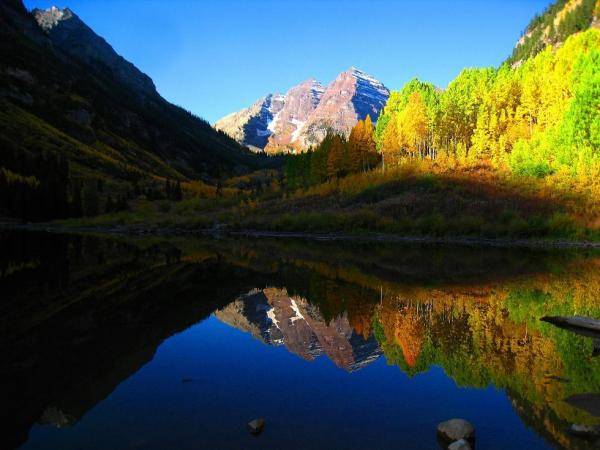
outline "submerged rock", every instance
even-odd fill
[[[473,441],[475,438],[475,430],[472,424],[463,419],[455,418],[438,424],[437,431],[439,437],[448,442],[453,442],[463,440]]]
[[[74,424],[76,422],[76,418],[71,415],[66,413],[59,408],[54,406],[50,406],[45,409],[39,421],[40,424],[45,425],[51,425],[60,428]]]
[[[461,439],[454,442],[448,446],[448,450],[471,450],[472,448],[468,441],[465,440],[465,439]]]
[[[596,425],[572,424],[570,428],[569,427],[569,432],[573,435],[585,438],[595,438],[600,437],[600,426]]]
[[[263,431],[265,423],[264,419],[260,418],[259,419],[255,419],[249,422],[248,421],[247,427],[249,432],[254,435],[258,435],[259,434]]]

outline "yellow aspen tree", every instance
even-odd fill
[[[327,174],[329,178],[335,178],[341,175],[343,171],[344,159],[344,143],[339,135],[334,135],[332,139],[331,145],[328,156],[327,165]]]
[[[363,154],[364,128],[364,122],[360,119],[352,129],[348,141],[348,170],[351,172],[359,172],[363,167]]]
[[[370,114],[369,116],[368,114],[363,123],[362,138],[363,157],[364,159],[363,164],[364,170],[368,170],[375,165],[378,159],[377,154],[376,143],[374,137],[375,128],[371,120]]]
[[[398,127],[396,117],[393,117],[389,122],[384,132],[382,140],[382,156],[384,160],[384,164],[386,163],[390,164],[397,163],[399,159],[401,151],[400,137],[398,131]]]
[[[418,154],[422,159],[424,153],[426,140],[428,133],[428,120],[426,107],[419,92],[413,92],[410,96],[407,104],[402,113],[402,129],[406,140],[407,150],[414,156]]]

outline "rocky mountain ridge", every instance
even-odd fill
[[[374,122],[386,103],[390,92],[382,83],[372,76],[352,66],[349,70],[341,73],[326,87],[313,78],[304,81],[288,90],[285,95],[277,94],[270,94],[246,109],[227,115],[215,123],[215,128],[225,132],[242,144],[267,153],[291,152],[296,153],[318,144],[330,130],[343,134],[347,136],[357,121],[363,119],[369,114]],[[270,98],[277,98],[278,102],[274,107],[270,102]]]
[[[115,77],[130,87],[136,92],[143,95],[157,95],[156,89],[151,78],[139,70],[130,62],[118,54],[114,50],[106,40],[99,36],[68,8],[61,9],[54,6],[46,10],[36,9],[32,10],[32,14],[43,31],[47,33],[54,45],[71,56],[75,57],[92,66],[99,66],[103,65],[109,68]]]
[[[224,132],[237,141],[241,143],[256,151],[265,147],[271,134],[270,128],[274,118],[283,107],[285,99],[282,95],[270,94],[258,100],[248,108],[230,114],[222,119],[221,125],[218,129]],[[241,123],[245,124],[242,128],[236,125]],[[254,132],[249,132],[249,130],[254,130]]]

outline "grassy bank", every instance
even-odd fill
[[[174,227],[188,229],[210,228],[218,224],[234,230],[254,230],[308,232],[335,232],[354,233],[373,232],[407,236],[558,239],[600,241],[598,203],[593,196],[572,186],[559,186],[546,180],[516,178],[484,167],[441,171],[425,163],[412,163],[386,171],[352,175],[342,179],[290,192],[283,190],[267,191],[258,195],[244,195],[208,198],[189,198],[179,202],[142,200],[131,204],[129,211],[95,217],[62,221],[57,224],[65,227],[110,226],[143,226],[150,228]]]

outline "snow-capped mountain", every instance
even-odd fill
[[[375,122],[389,95],[389,91],[379,80],[353,67],[339,75],[334,81],[325,88],[316,79],[309,79],[290,89],[285,95],[271,94],[260,100],[250,107],[224,117],[215,123],[215,128],[224,131],[241,143],[269,153],[302,151],[321,142],[329,129],[347,135],[357,121],[363,119],[369,114]],[[271,98],[279,99],[275,105]]]

